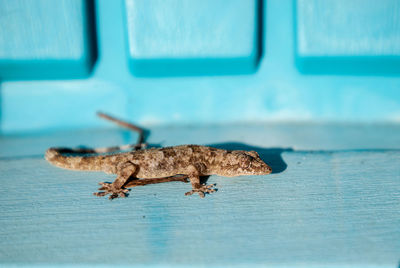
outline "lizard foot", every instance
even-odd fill
[[[201,198],[204,198],[205,196],[205,194],[210,194],[217,191],[218,190],[214,188],[212,188],[216,186],[216,184],[207,185],[203,184],[204,185],[201,185],[197,188],[185,193],[186,196],[191,195],[194,193],[198,193]]]
[[[108,194],[110,194],[109,199],[111,200],[120,197],[127,197],[128,195],[129,189],[123,188],[115,188],[112,183],[109,183],[103,182],[98,184],[102,186],[97,190],[100,190],[101,192],[94,193],[95,196],[100,196],[98,197],[104,196]]]

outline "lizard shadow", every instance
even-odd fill
[[[260,155],[261,159],[269,165],[272,169],[272,174],[280,173],[286,170],[287,165],[281,156],[283,152],[290,152],[294,150],[291,148],[265,148],[253,146],[241,143],[235,142],[225,142],[227,143],[210,144],[210,146],[221,149],[230,150],[235,150],[256,151]]]

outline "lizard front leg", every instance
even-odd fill
[[[137,168],[133,163],[129,162],[122,162],[117,165],[116,169],[117,177],[113,183],[109,183],[105,182],[99,183],[102,187],[98,188],[101,192],[94,193],[94,195],[99,196],[104,196],[108,194],[110,194],[109,198],[110,200],[118,197],[126,197],[129,190],[124,187],[124,186],[130,177],[134,175],[137,169]]]
[[[185,193],[186,197],[187,195],[191,195],[194,193],[198,193],[201,198],[204,198],[206,193],[210,194],[216,191],[215,187],[214,189],[215,184],[208,185],[200,183],[200,178],[202,166],[200,165],[191,165],[188,170],[189,172],[188,176],[190,181],[192,185],[192,190],[188,192]]]

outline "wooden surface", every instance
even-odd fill
[[[5,136],[0,139],[1,154],[0,159],[0,265],[25,264],[85,264],[170,266],[174,265],[210,267],[233,266],[311,267],[398,267],[400,259],[400,174],[399,125],[310,125],[277,124],[269,126],[264,125],[212,127],[161,127],[152,129],[150,142],[166,144],[193,143],[198,140],[203,144],[215,144],[227,148],[255,148],[272,167],[275,173],[265,176],[248,176],[233,178],[211,176],[207,183],[216,183],[219,191],[203,199],[183,195],[191,186],[181,182],[174,182],[133,188],[129,198],[110,201],[92,195],[100,181],[111,181],[113,176],[97,173],[67,171],[50,166],[43,158],[43,148],[53,145],[108,145],[135,140],[135,136],[117,130],[85,131],[73,133],[56,133],[39,136]]]

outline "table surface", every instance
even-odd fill
[[[183,265],[215,267],[220,266],[329,267],[398,267],[400,256],[400,124],[337,124],[273,123],[262,124],[183,126],[160,126],[151,128],[149,143],[163,146],[189,143],[210,144],[229,149],[255,149],[274,170],[273,174],[265,176],[246,176],[231,178],[211,176],[207,183],[217,183],[218,192],[201,199],[197,196],[183,196],[191,186],[180,181],[133,188],[128,198],[111,201],[93,196],[99,181],[113,181],[113,176],[102,173],[78,172],[59,169],[48,164],[43,158],[43,151],[50,146],[105,146],[134,142],[136,135],[118,128],[0,137],[0,212],[0,262],[4,265],[38,264],[109,265],[164,266]]]

